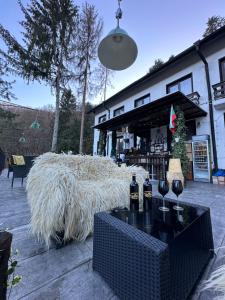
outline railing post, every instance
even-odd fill
[[[217,84],[212,85],[214,97],[215,100],[222,98],[225,98],[225,81],[224,81],[222,82],[221,82]]]

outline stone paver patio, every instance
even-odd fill
[[[86,241],[81,243],[75,242],[63,248],[57,250],[53,248],[47,250],[45,246],[37,241],[29,232],[29,224],[30,213],[26,198],[25,188],[21,187],[20,180],[15,180],[14,186],[11,190],[11,180],[6,177],[5,171],[0,177],[0,228],[8,228],[13,234],[13,249],[18,249],[19,253],[17,257],[20,266],[17,269],[17,273],[22,276],[22,281],[13,289],[10,299],[49,300],[57,299],[64,300],[88,300],[93,299],[110,300],[108,299],[116,300],[117,298],[110,289],[98,275],[92,271],[92,237],[88,238]],[[211,214],[215,249],[216,255],[211,261],[204,273],[203,278],[194,291],[191,300],[210,300],[215,298],[215,294],[210,291],[202,291],[201,286],[203,279],[208,277],[211,272],[225,261],[225,186],[214,185],[205,183],[188,182],[186,188],[181,196],[182,200],[211,207]],[[155,183],[153,187],[154,194],[157,194]],[[174,198],[172,193],[167,196]],[[222,246],[223,248],[217,249]]]

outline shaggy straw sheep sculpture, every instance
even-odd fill
[[[140,194],[142,194],[142,184],[146,173],[143,168],[134,166],[130,167],[118,167],[110,158],[94,156],[70,155],[49,153],[45,153],[37,158],[29,173],[26,186],[28,199],[31,211],[31,227],[32,233],[36,235],[39,240],[44,240],[48,247],[52,236],[57,240],[57,232],[64,232],[64,242],[71,239],[84,240],[92,232],[93,226],[93,216],[97,212],[111,209],[118,206],[129,206],[129,187],[132,172],[136,172],[137,176],[137,181],[140,187]]]
[[[212,273],[210,277],[205,283],[204,289],[213,289],[217,294],[218,292],[218,296],[215,296],[214,300],[224,300],[225,298],[225,264],[224,264],[221,266]]]

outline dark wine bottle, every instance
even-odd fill
[[[144,211],[148,211],[152,209],[152,186],[149,179],[149,174],[147,174],[145,181],[143,184],[143,209]]]
[[[139,209],[139,187],[137,182],[136,181],[136,175],[134,172],[132,175],[132,181],[130,185],[130,210],[133,211],[138,211]]]

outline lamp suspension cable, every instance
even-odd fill
[[[129,67],[133,64],[136,59],[138,51],[137,46],[135,42],[128,34],[125,30],[120,27],[120,21],[123,15],[121,8],[121,1],[123,0],[118,0],[118,8],[115,15],[117,22],[117,27],[112,30],[109,33],[100,43],[98,49],[98,56],[100,61],[105,67],[109,69],[118,71],[123,70]]]
[[[122,15],[123,13],[120,6],[120,2],[123,0],[118,0],[118,8],[116,12],[117,26],[118,28],[119,26],[119,22],[121,18],[122,20]]]

